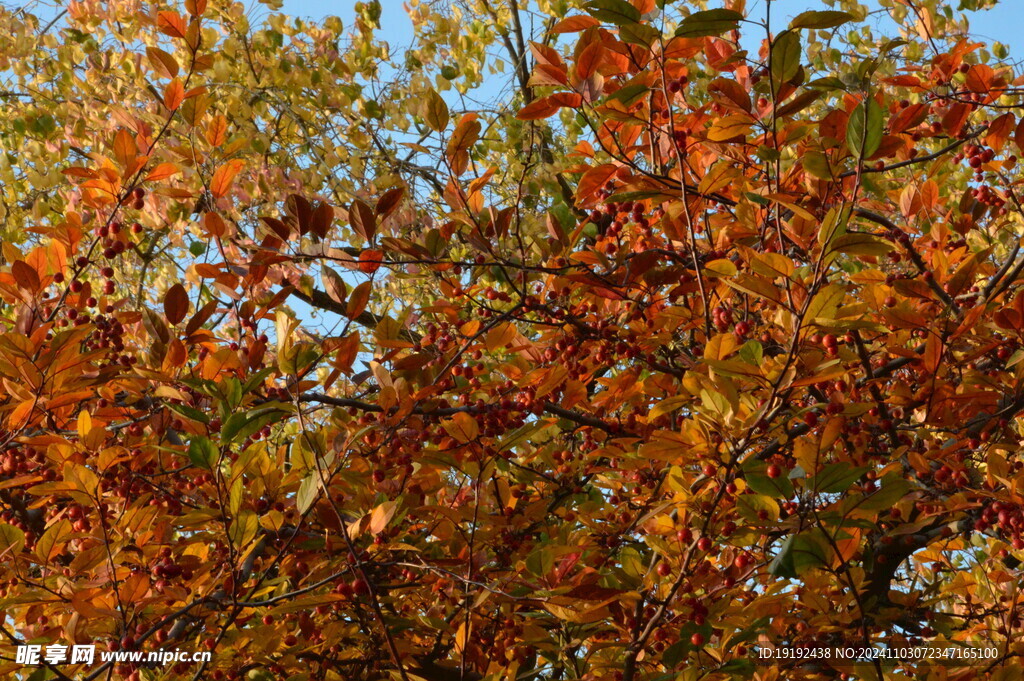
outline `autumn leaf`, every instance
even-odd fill
[[[210,182],[210,192],[217,198],[225,196],[230,189],[234,179],[244,166],[244,162],[238,159],[234,159],[220,166],[215,172]]]

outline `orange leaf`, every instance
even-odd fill
[[[925,348],[922,359],[925,368],[931,373],[935,373],[941,363],[943,351],[941,338],[934,333],[928,336],[925,344]]]
[[[1005,144],[1014,128],[1015,120],[1014,114],[1010,113],[1006,113],[990,123],[988,133],[985,138],[986,144],[998,153],[1000,152]]]
[[[227,119],[222,115],[217,115],[212,120],[206,130],[206,139],[209,144],[214,147],[218,147],[222,145],[226,138],[227,124]]]
[[[378,270],[384,258],[383,252],[375,249],[366,249],[360,253],[359,260],[359,270],[370,275]]]
[[[167,35],[178,38],[184,38],[187,33],[187,27],[185,21],[177,12],[171,11],[162,11],[158,13],[157,24],[159,30]]]
[[[137,147],[135,141],[132,136],[127,130],[122,128],[115,135],[113,146],[114,155],[119,164],[123,167],[129,167],[135,158],[137,151]]]
[[[151,170],[144,180],[149,181],[156,181],[165,179],[179,172],[179,168],[174,163],[161,163]]]
[[[359,332],[354,332],[343,339],[342,343],[338,346],[334,364],[335,368],[345,372],[346,374],[350,373],[352,365],[358,353],[360,338]]]
[[[206,213],[203,217],[204,230],[211,236],[216,237],[222,237],[227,231],[227,225],[221,217],[216,213],[211,211]]]
[[[615,165],[609,164],[604,164],[588,169],[582,176],[577,186],[576,195],[577,205],[582,206],[588,205],[592,196],[609,180],[614,176],[618,169]]]
[[[168,84],[164,92],[163,101],[165,107],[171,111],[177,110],[184,99],[184,85],[180,78],[176,77]]]
[[[238,159],[234,159],[224,164],[215,172],[210,184],[210,190],[214,197],[219,198],[225,195],[230,188],[235,177],[244,165],[242,161]]]
[[[596,18],[585,15],[578,15],[568,17],[558,22],[550,31],[557,34],[563,33],[580,32],[592,27],[600,26],[600,22]]]
[[[559,106],[551,101],[549,97],[544,97],[535,100],[521,109],[515,117],[521,120],[535,120],[547,118],[558,111]]]
[[[590,77],[598,68],[602,63],[605,50],[604,45],[600,42],[593,42],[582,51],[576,61],[576,73],[578,78],[584,80]]]

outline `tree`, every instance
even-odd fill
[[[1020,81],[1001,47],[972,40],[965,20],[940,0],[885,2],[893,31],[875,29],[858,3],[779,17],[780,7],[614,0],[526,4],[505,0],[413,5],[414,43],[400,56],[381,39],[382,3],[358,2],[349,32],[337,17],[310,23],[221,1],[189,0],[182,6],[76,2],[45,20],[24,10],[3,12],[3,235],[0,436],[0,632],[10,643],[95,644],[112,651],[211,650],[212,659],[161,666],[122,660],[85,665],[0,663],[10,679],[447,679],[882,678],[898,667],[916,678],[1014,678],[1020,672],[1021,432],[1024,311],[1018,154],[1024,147]],[[949,642],[989,642],[950,667],[904,659],[756,659],[758,649]]]

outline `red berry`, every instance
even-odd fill
[[[693,634],[690,639],[692,645],[700,647],[704,644],[705,640],[704,635],[698,632]]]
[[[770,464],[767,468],[766,473],[768,477],[773,479],[780,477],[782,472],[780,467],[776,464]]]

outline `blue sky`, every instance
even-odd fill
[[[1004,0],[991,10],[972,13],[971,18],[972,33],[987,42],[998,41],[1011,47],[1011,59],[1020,60],[1024,55],[1024,31],[1020,28],[1024,20],[1024,3],[1019,0]],[[334,14],[341,17],[347,26],[351,26],[355,2],[348,0],[340,2],[325,2],[321,0],[285,0],[281,12],[315,19]],[[402,6],[403,0],[381,0],[383,11],[381,37],[397,49],[407,44],[412,34],[411,24]],[[783,21],[808,9],[829,9],[823,1],[797,0],[776,0],[773,10]],[[763,12],[764,0],[748,0],[748,13],[757,16]],[[955,7],[958,3],[952,0],[950,4]]]

